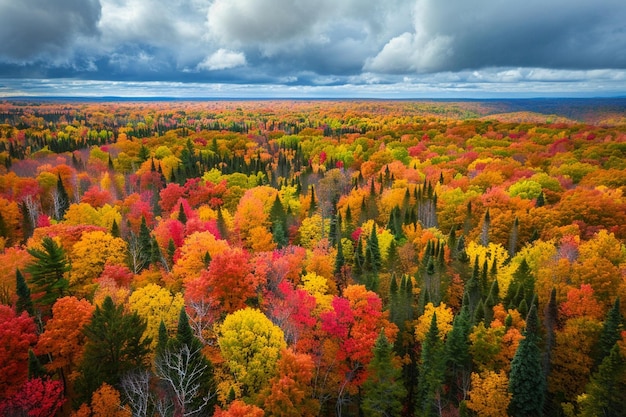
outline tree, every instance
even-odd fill
[[[63,385],[61,381],[55,381],[48,378],[34,378],[25,382],[14,395],[4,401],[0,399],[0,414],[4,416],[14,416],[45,417],[54,416],[61,408],[66,399],[63,396]]]
[[[469,394],[470,398],[467,402],[467,407],[482,417],[498,417],[507,415],[507,407],[509,406],[511,395],[508,391],[508,379],[504,370],[497,373],[490,371],[486,371],[481,375],[474,373],[471,374],[471,380],[472,388]]]
[[[246,308],[227,315],[220,329],[218,340],[221,352],[236,382],[241,385],[244,396],[250,396],[259,392],[277,372],[276,365],[282,351],[286,346],[282,330],[276,326],[260,311],[252,308]]]
[[[141,317],[146,321],[146,329],[145,336],[150,338],[153,341],[151,347],[155,349],[158,338],[158,331],[160,323],[164,323],[167,328],[173,331],[178,321],[181,308],[184,306],[184,300],[182,294],[178,293],[174,295],[168,290],[156,284],[149,284],[134,291],[130,296],[128,302],[131,311],[135,311]]]
[[[84,398],[88,398],[104,382],[110,385],[117,386],[122,376],[129,371],[145,367],[151,339],[143,337],[147,326],[145,321],[135,312],[125,314],[123,305],[116,306],[110,297],[106,297],[101,307],[97,305],[91,321],[84,329],[84,333],[87,339],[81,367],[82,374],[77,383]]]
[[[439,337],[439,330],[437,326],[437,316],[434,312],[431,322],[429,330],[422,344],[417,391],[417,408],[416,412],[418,416],[425,417],[436,416],[435,409],[437,408],[441,409],[441,390],[444,377],[444,372],[445,362],[443,352],[443,343]]]
[[[511,365],[511,371],[509,379],[509,390],[512,396],[508,411],[514,417],[541,416],[543,412],[543,406],[545,398],[546,382],[543,371],[541,352],[539,345],[540,341],[536,308],[533,304],[530,309],[526,323],[525,337],[519,344]]]
[[[33,287],[33,292],[37,295],[36,304],[40,306],[47,312],[57,299],[66,295],[69,290],[69,281],[65,274],[70,271],[70,266],[63,248],[54,240],[47,236],[42,239],[41,245],[41,249],[35,247],[27,249],[28,253],[35,258],[33,262],[28,265],[25,271],[31,274],[30,283]]]
[[[186,416],[196,416],[210,414],[215,403],[215,388],[213,380],[213,370],[211,362],[202,353],[203,344],[193,335],[185,309],[181,306],[176,337],[168,342],[165,348],[159,348],[155,362],[155,373],[165,385],[165,394],[167,398],[173,399],[175,415]],[[161,336],[159,345],[163,344]]]
[[[380,416],[391,417],[400,415],[403,406],[402,401],[406,395],[406,390],[402,384],[401,371],[394,362],[393,346],[388,340],[383,330],[381,330],[374,346],[374,356],[368,367],[368,377],[363,386],[363,401],[362,408],[365,416]]]
[[[131,417],[131,411],[121,404],[120,394],[117,390],[107,383],[103,383],[93,394],[91,397],[91,408],[84,403],[78,411],[76,417],[81,417],[84,415],[91,417]]]
[[[75,286],[82,287],[83,291],[89,288],[92,284],[93,279],[97,278],[103,271],[107,264],[114,265],[124,265],[126,260],[127,246],[125,241],[120,238],[116,238],[109,234],[101,231],[84,232],[82,237],[74,246],[72,252],[72,272],[70,283]]]
[[[59,172],[56,186],[56,190],[53,192],[54,214],[56,220],[61,220],[69,208],[70,204],[69,197]]]
[[[0,304],[0,400],[11,396],[20,386],[26,380],[28,373],[28,367],[29,349],[37,342],[36,328],[33,319],[25,312],[18,315],[11,307]]]
[[[451,390],[458,393],[456,397],[465,399],[469,390],[472,361],[470,353],[470,343],[469,339],[470,329],[470,319],[467,305],[463,306],[460,312],[454,318],[452,329],[448,334],[445,344],[445,348],[447,367],[450,373],[450,377],[452,381]]]
[[[317,399],[313,398],[313,389],[311,382],[314,376],[314,364],[312,359],[308,354],[296,353],[289,349],[284,349],[277,364],[277,374],[270,380],[268,385],[262,391],[259,402],[265,412],[269,415],[279,417],[313,417],[318,415],[320,406]]]
[[[600,364],[606,356],[608,356],[616,342],[621,339],[621,332],[623,328],[623,318],[620,311],[620,298],[616,297],[613,307],[607,313],[598,342],[597,349],[596,364]]]
[[[240,400],[236,400],[229,404],[229,407],[225,410],[218,408],[212,417],[264,417],[264,410],[254,405],[249,405],[244,402]]]
[[[204,300],[210,297],[218,301],[223,312],[230,313],[246,307],[247,303],[254,299],[257,295],[257,289],[260,283],[258,277],[252,274],[249,256],[246,251],[239,249],[229,249],[213,256],[208,270],[202,271],[197,278],[190,280],[186,283],[186,299],[195,301]]]
[[[25,311],[31,316],[35,316],[34,306],[31,297],[31,293],[23,275],[19,269],[16,269],[16,293],[18,297],[16,304],[16,311],[18,314]]]
[[[615,344],[608,355],[604,358],[597,371],[592,377],[586,388],[586,394],[579,397],[580,417],[594,417],[598,416],[615,417],[623,416],[624,411],[624,404],[626,404],[626,362],[621,352],[619,346]]]
[[[48,355],[51,359],[44,367],[50,372],[58,372],[65,389],[69,395],[73,394],[71,374],[76,371],[76,367],[81,363],[86,342],[86,338],[83,332],[84,327],[90,323],[95,307],[86,300],[80,300],[70,295],[57,300],[52,309],[52,317],[46,324],[43,332],[40,336],[36,348],[37,353],[41,355]]]

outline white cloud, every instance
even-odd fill
[[[197,70],[224,70],[246,65],[246,60],[245,55],[241,52],[232,51],[221,48],[197,65]]]

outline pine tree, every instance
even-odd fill
[[[57,186],[56,190],[57,194],[57,203],[55,213],[55,220],[61,220],[69,208],[70,204],[68,194],[64,186],[61,178],[59,173],[57,181]]]
[[[228,230],[222,211],[221,206],[218,206],[217,213],[217,224],[218,230],[222,239],[227,239],[228,235]]]
[[[184,225],[187,223],[187,216],[184,209],[182,202],[181,202],[179,206],[178,217],[177,217],[180,222]]]
[[[92,393],[105,382],[110,385],[117,386],[122,376],[130,371],[147,368],[147,358],[151,341],[150,337],[143,337],[147,326],[146,321],[135,312],[131,313],[125,313],[123,305],[116,306],[110,297],[106,297],[101,306],[97,306],[91,321],[83,330],[87,340],[81,365],[81,375],[76,384],[83,400],[90,398]]]
[[[16,294],[18,298],[16,302],[16,312],[19,314],[24,311],[25,311],[32,317],[36,316],[35,315],[34,307],[31,296],[31,292],[28,286],[22,273],[18,268],[16,271]]]
[[[23,242],[26,242],[33,234],[35,225],[34,225],[30,210],[25,202],[20,202],[19,205],[20,212],[22,219],[22,228]]]
[[[396,416],[400,415],[403,405],[402,401],[406,395],[406,390],[403,385],[401,379],[401,370],[395,367],[393,361],[393,345],[389,342],[384,333],[384,329],[382,329],[379,334],[374,347],[374,356],[368,366],[368,377],[363,386],[363,401],[362,406],[363,412],[366,417],[375,416]]]
[[[114,237],[119,238],[121,235],[120,229],[116,219],[114,219],[111,228],[111,235]]]
[[[545,199],[543,191],[541,191],[538,197],[537,197],[535,205],[537,208],[542,207],[545,205]]]
[[[382,259],[377,234],[376,225],[374,224],[370,235],[367,244],[367,249],[371,254],[372,267],[375,271],[379,271],[382,265]]]
[[[429,417],[438,415],[435,405],[440,399],[440,395],[444,378],[445,363],[444,346],[438,335],[439,331],[437,326],[436,317],[436,313],[434,313],[432,318],[430,327],[425,339],[422,344],[422,348],[420,362],[420,369],[417,388],[416,415],[422,417]]]
[[[620,311],[620,298],[617,297],[611,309],[607,313],[600,336],[597,343],[597,347],[596,364],[598,365],[608,356],[616,342],[621,339],[621,332],[623,329],[623,318]]]
[[[184,306],[180,312],[176,336],[167,342],[167,347],[159,352],[155,361],[156,374],[163,382],[166,387],[166,396],[173,401],[176,415],[211,415],[215,402],[215,386],[213,376],[213,367],[211,363],[202,352],[203,345],[199,339],[194,335]]]
[[[44,307],[45,312],[49,312],[49,310],[57,299],[66,295],[69,289],[69,281],[64,274],[70,271],[70,265],[65,253],[64,249],[48,236],[44,236],[41,245],[42,249],[34,248],[27,249],[28,253],[35,258],[24,270],[31,275],[30,282],[34,293],[42,293],[43,295],[37,299],[37,304]]]
[[[512,417],[541,416],[545,399],[546,381],[544,377],[540,346],[539,324],[535,306],[532,303],[526,322],[525,338],[521,340],[511,363],[511,370],[509,380],[509,391],[512,395],[508,410]]]
[[[454,319],[452,328],[447,337],[445,345],[445,355],[447,363],[449,386],[453,393],[450,398],[464,398],[466,393],[469,389],[469,384],[472,365],[472,360],[469,349],[470,345],[469,335],[471,330],[471,324],[468,307],[464,305]]]

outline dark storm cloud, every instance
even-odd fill
[[[3,61],[20,62],[28,62],[40,59],[58,59],[71,55],[71,48],[77,37],[91,37],[98,34],[97,25],[101,15],[101,6],[99,0],[0,0],[0,56]]]
[[[535,67],[573,69],[612,68],[626,68],[626,31],[623,19],[626,14],[626,3],[622,0],[553,0],[549,1],[537,0],[514,1],[482,0],[469,1],[461,0],[417,0],[414,12],[414,30],[390,39],[378,55],[367,62],[365,68],[372,71],[390,73],[453,71],[491,67]]]

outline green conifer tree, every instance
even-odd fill
[[[511,370],[509,380],[509,391],[512,395],[508,410],[512,417],[542,416],[545,398],[546,384],[543,370],[540,346],[541,340],[539,333],[539,323],[535,306],[532,303],[526,322],[525,338],[521,340],[511,363]]]
[[[384,333],[384,329],[382,329],[379,334],[374,347],[374,356],[368,366],[368,377],[363,386],[363,399],[362,408],[363,412],[366,417],[383,416],[399,416],[403,406],[403,400],[406,395],[406,390],[403,385],[401,379],[401,370],[396,367],[393,362],[393,345],[389,342]]]

